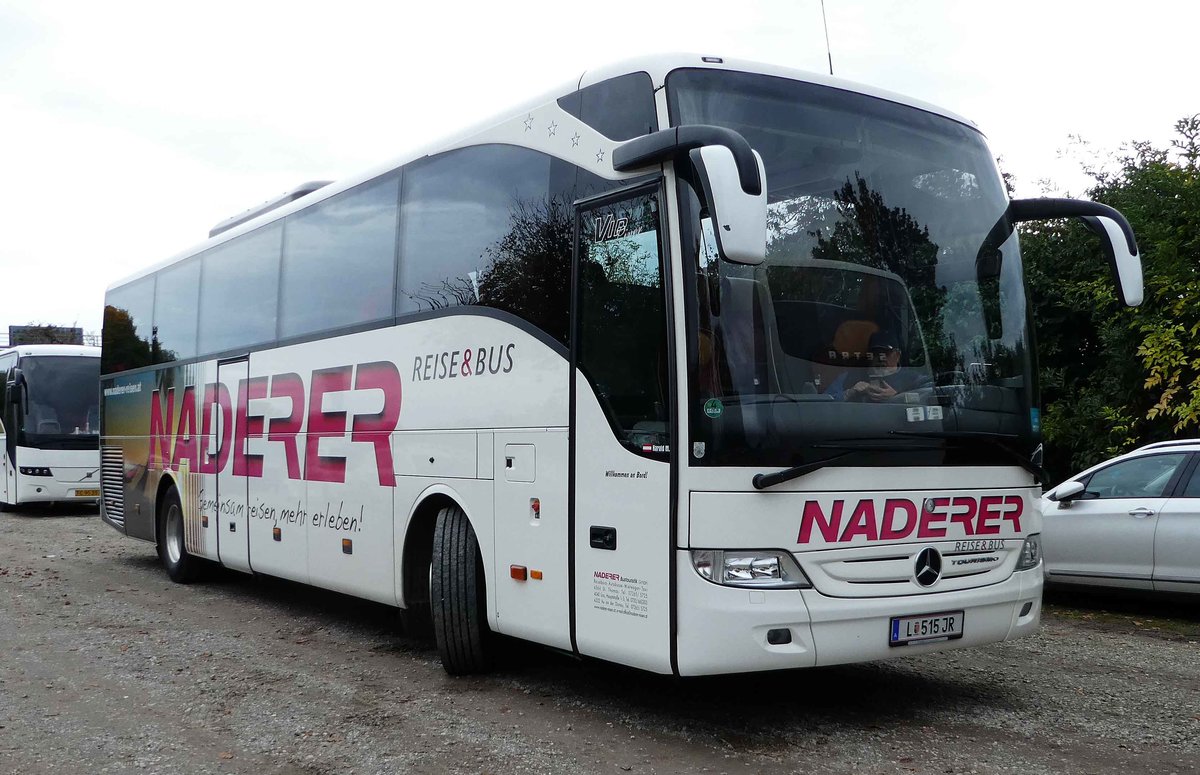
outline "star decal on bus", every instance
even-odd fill
[[[527,117],[524,121],[524,125],[525,131],[531,131],[534,120],[534,117],[529,113]]]
[[[579,145],[579,141],[581,137],[577,131],[571,138],[572,147],[576,147]]]
[[[602,149],[596,153],[596,159],[597,163],[603,162],[605,155],[605,151]]]

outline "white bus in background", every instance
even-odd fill
[[[171,578],[189,582],[208,564],[287,578],[395,605],[415,631],[432,630],[446,668],[455,674],[488,668],[495,633],[657,672],[691,675],[828,665],[990,643],[1032,633],[1040,619],[1040,425],[1028,306],[1015,222],[1078,215],[1099,234],[1127,304],[1141,301],[1141,268],[1131,230],[1116,210],[1072,200],[1008,200],[984,137],[968,122],[940,108],[820,75],[705,56],[652,57],[591,73],[486,125],[339,183],[311,185],[222,224],[201,245],[111,286],[106,296],[102,390],[103,518],[120,532],[155,543]]]
[[[23,345],[0,350],[0,509],[23,504],[42,502],[96,502],[100,497],[99,432],[99,400],[100,348],[70,345]]]

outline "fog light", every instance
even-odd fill
[[[691,557],[694,569],[703,578],[714,583],[727,586],[759,588],[811,588],[811,584],[788,552],[777,550],[692,550]]]
[[[1037,567],[1041,560],[1040,539],[1040,534],[1033,534],[1026,538],[1021,550],[1020,556],[1016,570],[1027,570]]]
[[[1031,610],[1033,605],[1033,601],[1027,601],[1023,606],[1020,612],[1019,616],[1022,617],[1028,615]]]

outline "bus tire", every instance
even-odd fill
[[[435,639],[444,668],[451,676],[485,672],[491,668],[493,660],[492,634],[488,626],[486,612],[486,594],[482,561],[477,539],[464,512],[457,505],[444,507],[438,515],[434,533],[430,600]]]
[[[183,584],[191,583],[199,578],[203,560],[189,554],[186,548],[181,500],[177,489],[172,484],[165,494],[158,519],[157,546],[159,557],[172,581]]]

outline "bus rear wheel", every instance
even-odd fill
[[[166,493],[161,506],[158,520],[157,541],[158,554],[170,578],[177,583],[191,583],[200,577],[202,560],[189,554],[186,547],[182,507],[178,490],[172,485]]]
[[[493,636],[488,626],[486,612],[486,594],[482,559],[477,539],[465,514],[458,506],[447,506],[438,515],[433,540],[431,590],[430,601],[435,639],[444,668],[449,674],[458,675],[485,672],[491,668],[493,661]]]

